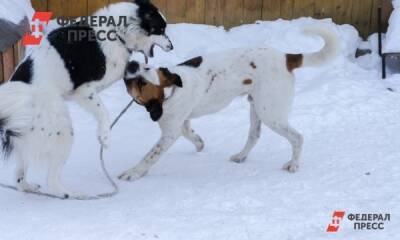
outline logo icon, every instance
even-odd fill
[[[31,26],[31,32],[30,34],[26,34],[24,35],[22,44],[26,46],[27,45],[39,45],[41,42],[45,34],[45,30],[51,18],[52,14],[52,12],[36,12],[33,17],[32,19]]]
[[[335,211],[333,214],[332,221],[328,226],[326,231],[330,233],[335,233],[339,231],[339,229],[341,222],[343,219],[345,215],[345,212],[343,211]]]

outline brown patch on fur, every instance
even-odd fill
[[[286,65],[289,72],[291,72],[295,69],[301,67],[303,63],[303,55],[301,54],[286,54]]]
[[[243,84],[246,85],[251,85],[253,83],[252,79],[245,79],[244,81],[243,79]]]
[[[256,69],[257,67],[255,63],[253,62],[251,62],[250,65],[253,69]]]

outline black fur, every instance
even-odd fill
[[[0,118],[0,140],[2,143],[2,151],[4,155],[5,158],[9,157],[14,147],[13,143],[12,138],[21,136],[21,134],[17,132],[7,129],[5,129],[6,123],[7,125],[8,119],[6,118]]]
[[[101,80],[104,76],[106,72],[106,58],[98,42],[89,36],[95,36],[95,32],[90,26],[85,26],[71,25],[71,26],[60,28],[53,31],[48,35],[48,39],[51,45],[55,48],[62,58],[69,73],[75,89],[88,82]],[[80,39],[69,39],[73,34],[70,32],[75,32],[77,36],[82,31],[86,32],[87,37],[84,37]]]
[[[195,68],[197,68],[202,64],[203,60],[204,59],[200,56],[198,57],[196,57],[186,61],[178,65],[179,66],[187,66]]]
[[[163,110],[162,105],[158,100],[154,99],[155,100],[150,100],[145,106],[146,110],[150,113],[151,119],[156,122],[157,121],[160,119],[163,113]]]
[[[159,68],[159,69],[166,78],[173,84],[181,88],[183,87],[182,79],[181,78],[178,74],[172,73],[166,68]]]
[[[147,34],[148,35],[164,35],[167,24],[163,17],[161,15],[156,6],[153,5],[150,1],[146,0],[136,0],[135,3],[139,6],[138,10],[138,14],[140,21],[140,26]]]
[[[29,57],[23,61],[18,67],[11,78],[11,81],[16,81],[25,82],[23,83],[31,84],[32,80],[33,62],[31,58]]]
[[[132,61],[130,62],[129,62],[126,68],[127,73],[133,74],[137,72],[139,69],[139,65],[136,61]]]

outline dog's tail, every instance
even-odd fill
[[[307,35],[318,36],[322,37],[325,42],[324,46],[319,52],[307,54],[303,54],[303,63],[300,67],[317,67],[328,63],[332,61],[339,56],[341,49],[341,43],[339,37],[333,30],[327,29],[327,27],[319,26],[310,26],[303,28],[303,33]]]
[[[0,142],[3,154],[6,158],[12,153],[16,139],[24,135],[31,128],[33,117],[33,86],[19,82],[9,82],[0,86]]]

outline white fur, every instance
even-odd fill
[[[182,135],[194,143],[198,150],[203,149],[203,140],[191,130],[189,120],[217,112],[230,104],[233,99],[241,95],[248,95],[251,106],[251,126],[248,140],[243,150],[230,159],[236,162],[243,162],[260,137],[261,123],[263,123],[276,133],[286,138],[292,146],[292,159],[284,165],[284,169],[294,173],[298,170],[303,141],[303,136],[290,126],[288,120],[294,97],[294,74],[289,71],[286,64],[286,54],[272,48],[255,48],[251,49],[236,49],[210,55],[203,57],[203,61],[200,67],[180,66],[169,68],[170,72],[180,75],[183,83],[183,88],[176,88],[174,94],[163,105],[163,114],[159,122],[162,133],[160,140],[138,165],[122,174],[120,178],[124,180],[135,180],[145,175],[149,170],[178,138]],[[323,37],[327,45],[319,52],[305,56],[304,66],[316,66],[323,64],[336,57],[340,48],[338,36],[322,28],[315,27],[304,30]],[[141,68],[137,75],[150,77],[155,75],[143,72]],[[244,84],[245,79],[252,79],[252,84],[248,85]],[[154,79],[145,79],[151,82],[158,82]]]
[[[18,188],[22,191],[34,191],[39,187],[35,184],[30,184],[26,181],[26,177],[29,163],[37,161],[45,161],[49,163],[48,176],[48,184],[50,192],[61,197],[78,196],[61,185],[60,176],[63,164],[69,156],[73,140],[73,131],[68,109],[65,103],[66,98],[73,100],[94,116],[98,124],[98,137],[101,144],[106,147],[109,140],[110,122],[107,110],[99,97],[98,93],[122,77],[130,55],[126,49],[141,51],[147,54],[153,44],[159,44],[166,50],[171,50],[172,46],[166,36],[146,36],[138,26],[136,11],[137,5],[130,3],[121,3],[111,5],[98,11],[95,15],[112,16],[116,19],[120,16],[131,16],[136,18],[136,22],[131,23],[127,28],[121,27],[115,30],[126,40],[126,47],[119,41],[101,41],[101,47],[106,59],[106,74],[101,80],[84,84],[75,90],[64,62],[56,51],[45,38],[42,43],[31,55],[33,62],[33,79],[31,85],[17,82],[10,82],[0,86],[0,117],[9,119],[5,128],[21,133],[20,137],[13,139],[15,156],[17,160],[16,176]],[[95,31],[110,30],[111,26],[101,28],[94,28]]]

